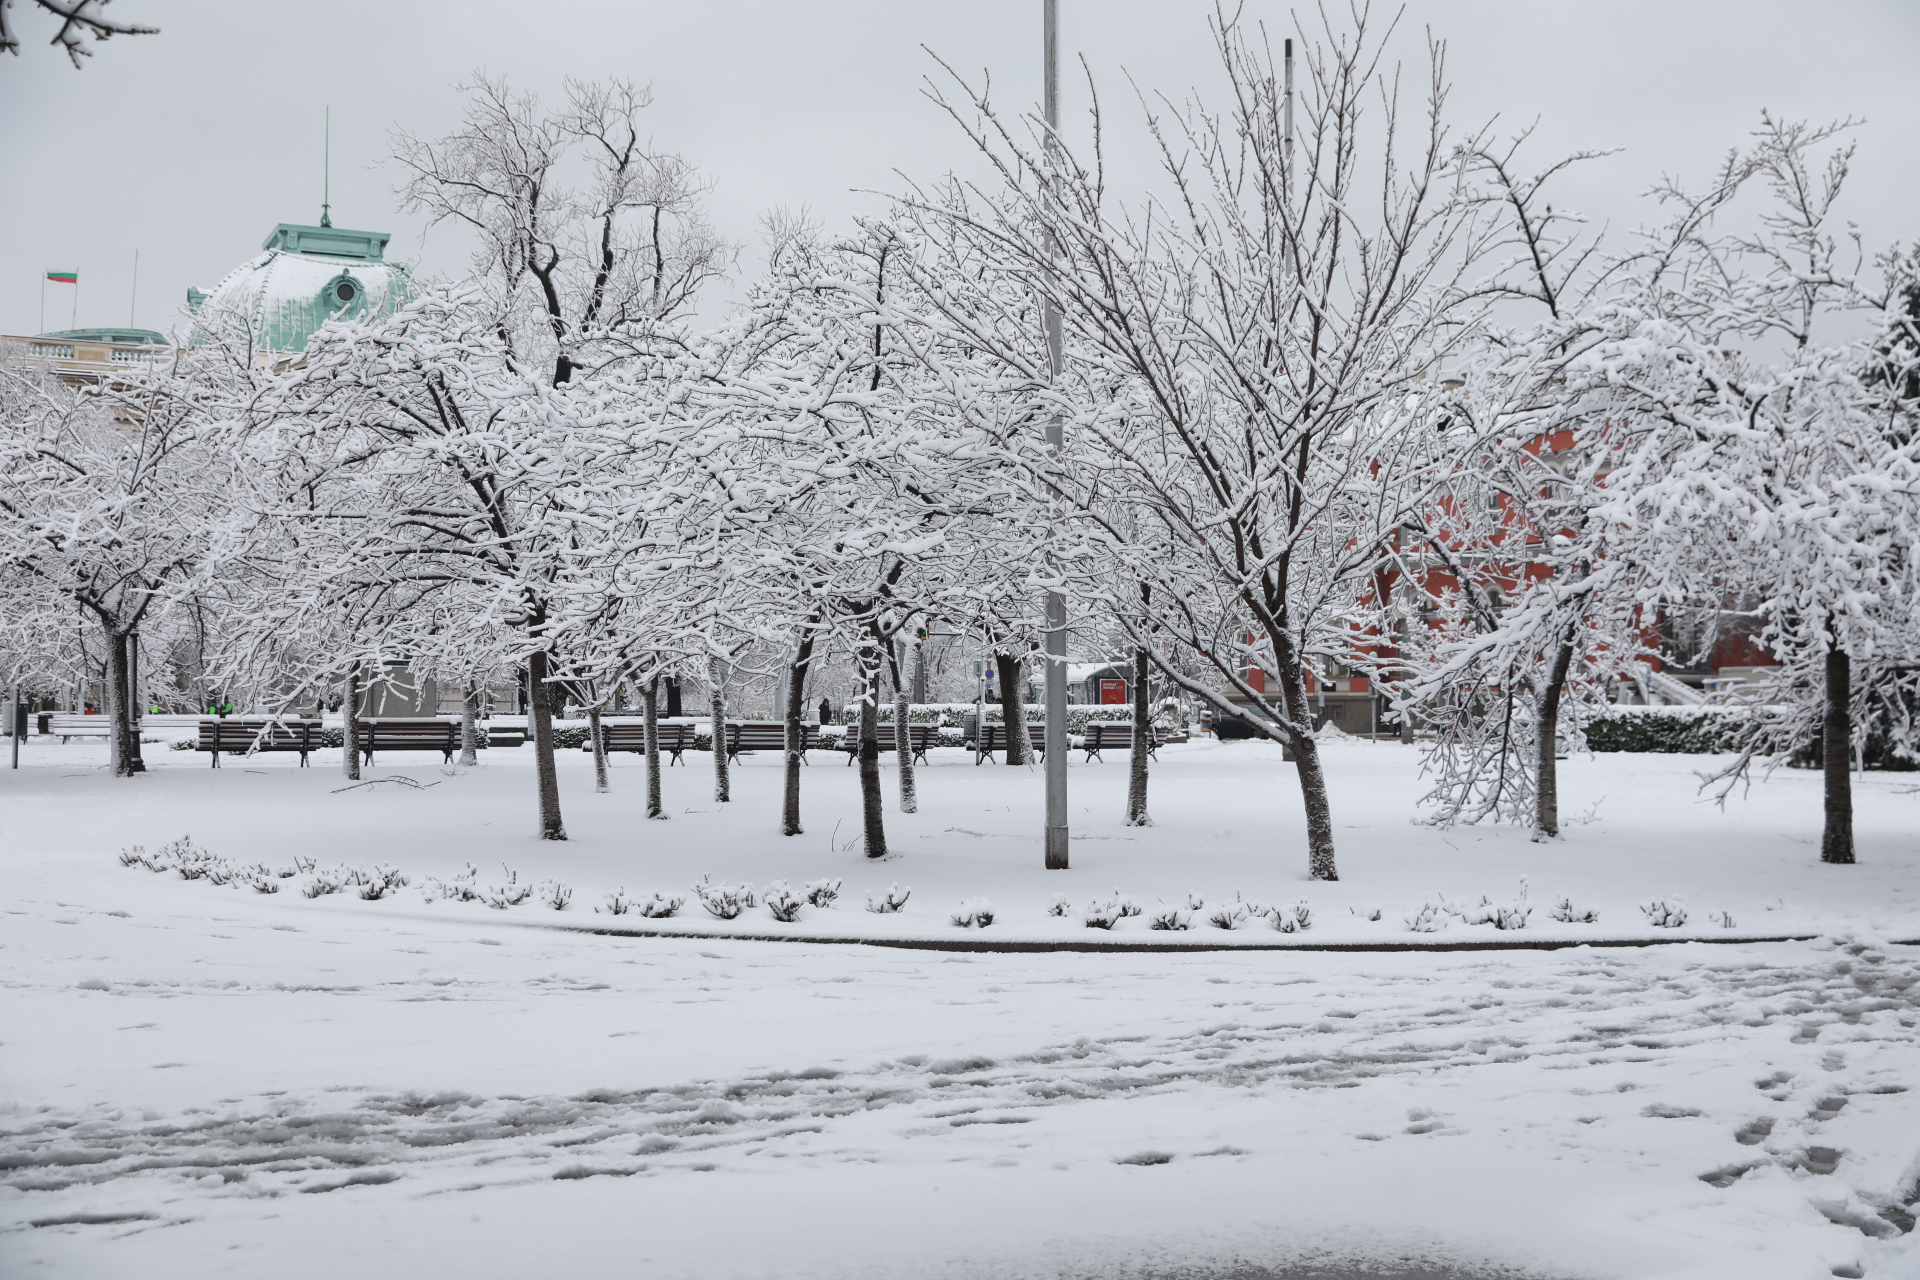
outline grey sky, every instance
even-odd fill
[[[451,126],[461,105],[450,86],[478,66],[551,96],[564,76],[624,75],[655,86],[652,128],[657,145],[689,155],[716,183],[710,210],[722,233],[749,244],[743,271],[758,261],[758,219],[769,206],[806,204],[830,227],[877,203],[860,189],[897,189],[896,169],[925,178],[966,160],[958,134],[920,94],[930,47],[968,74],[990,70],[1000,104],[1025,107],[1038,97],[1040,0],[826,0],[802,2],[609,0],[116,0],[116,17],[161,25],[160,36],[114,39],[79,73],[44,43],[53,30],[25,7],[16,10],[28,48],[0,71],[0,332],[35,332],[45,269],[79,270],[79,325],[126,324],[135,248],[141,250],[137,324],[168,328],[191,285],[209,286],[254,251],[276,222],[318,220],[322,106],[332,104],[335,223],[394,232],[391,254],[439,272],[459,271],[465,255],[457,239],[398,214],[384,161],[393,124],[432,136]],[[1464,129],[1497,113],[1509,128],[1541,117],[1535,157],[1575,148],[1625,146],[1625,154],[1592,165],[1561,199],[1620,226],[1639,218],[1637,195],[1662,170],[1703,176],[1723,150],[1739,143],[1763,107],[1792,117],[1864,116],[1849,208],[1871,245],[1920,238],[1920,11],[1914,0],[1679,0],[1560,4],[1539,0],[1411,2],[1401,20],[1401,56],[1418,60],[1422,26],[1449,41],[1453,120]],[[1064,48],[1092,63],[1114,125],[1136,120],[1121,72],[1171,94],[1210,87],[1214,73],[1203,19],[1212,5],[1191,0],[1062,0]],[[68,326],[68,287],[46,285],[48,329]],[[1064,105],[1070,133],[1080,132],[1085,98],[1075,72]],[[1288,6],[1249,0],[1247,14],[1288,28]]]

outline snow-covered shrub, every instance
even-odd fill
[[[1248,905],[1236,896],[1233,900],[1214,904],[1206,909],[1206,920],[1214,927],[1225,930],[1235,929],[1249,918]]]
[[[589,742],[589,726],[585,725],[555,727],[552,732],[554,750],[568,750],[585,748]]]
[[[1365,921],[1378,922],[1383,918],[1383,910],[1378,905],[1364,909],[1353,907],[1349,908],[1350,913],[1358,916]]]
[[[1411,931],[1418,933],[1432,933],[1447,927],[1449,911],[1443,904],[1425,900],[1413,913],[1405,917],[1406,926]]]
[[[824,878],[813,881],[805,882],[804,889],[807,903],[817,908],[827,908],[833,906],[841,892],[842,882],[841,878]]]
[[[1064,917],[1071,913],[1072,907],[1069,899],[1066,894],[1057,893],[1051,897],[1046,910],[1046,914],[1053,917]]]
[[[471,862],[466,862],[463,870],[450,881],[443,881],[437,878],[428,878],[423,887],[423,894],[429,901],[447,899],[464,902],[481,900],[482,895],[477,886],[478,871]]]
[[[370,873],[362,873],[360,893],[360,899],[371,901],[378,900],[409,884],[409,879],[396,868],[381,863]]]
[[[739,916],[742,911],[755,904],[755,896],[749,885],[733,885],[723,882],[716,884],[711,881],[710,876],[703,875],[702,880],[693,886],[693,891],[709,914],[716,918],[730,920]]]
[[[685,904],[686,898],[680,894],[671,897],[655,892],[650,898],[636,901],[632,907],[642,918],[669,918],[678,912]]]
[[[1753,727],[1753,712],[1743,708],[1613,707],[1583,722],[1582,729],[1588,748],[1595,752],[1635,752],[1703,754],[1738,750],[1743,735]]]
[[[1122,893],[1116,888],[1114,898],[1118,913],[1121,918],[1133,917],[1142,915],[1143,909],[1140,904],[1129,895]]]
[[[1491,921],[1498,930],[1520,930],[1526,927],[1532,909],[1531,905],[1523,901],[1518,903],[1496,907]]]
[[[604,896],[603,905],[595,908],[595,913],[604,913],[619,916],[627,913],[634,905],[625,893],[624,885]]]
[[[520,905],[528,900],[534,892],[534,885],[519,882],[516,870],[503,864],[506,879],[502,884],[490,887],[481,893],[481,900],[490,908],[501,910]]]
[[[1564,923],[1598,923],[1598,914],[1596,909],[1589,907],[1575,907],[1569,895],[1563,895],[1550,912],[1552,919]]]
[[[301,888],[303,896],[313,899],[340,892],[345,885],[345,874],[338,868],[323,870],[316,870]]]
[[[156,870],[161,869],[153,866],[143,846],[136,845],[123,849],[118,856],[119,865],[126,867],[140,866],[149,870]]]
[[[1193,912],[1166,904],[1163,899],[1158,907],[1148,914],[1148,924],[1150,929],[1168,931],[1184,931],[1191,928]]]
[[[1111,899],[1092,899],[1081,913],[1084,927],[1110,930],[1122,914],[1119,900]]]
[[[1737,928],[1737,922],[1730,911],[1710,912],[1709,919],[1723,928]]]
[[[790,923],[796,920],[802,906],[806,905],[807,897],[793,891],[784,880],[776,880],[767,886],[761,898],[776,921]]]
[[[1665,928],[1676,928],[1684,926],[1689,915],[1684,901],[1676,897],[1657,899],[1641,904],[1640,909],[1651,926]]]
[[[250,867],[242,868],[235,877],[236,883],[252,889],[257,892],[265,894],[277,893],[280,889],[280,879],[262,863],[257,863]]]
[[[1298,931],[1307,931],[1313,926],[1313,914],[1310,904],[1304,899],[1297,902],[1292,909],[1292,917]]]
[[[539,885],[537,892],[541,902],[556,911],[565,910],[570,903],[573,893],[571,887],[557,880],[547,880]]]
[[[984,928],[991,925],[995,917],[995,911],[990,901],[984,898],[962,900],[955,911],[950,914],[950,919],[953,924],[961,928],[974,927]]]
[[[882,914],[898,913],[910,898],[911,888],[903,889],[895,883],[877,900],[870,891],[866,899],[866,909],[870,912]]]

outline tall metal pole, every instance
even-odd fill
[[[1045,602],[1045,788],[1046,792],[1045,865],[1048,870],[1069,868],[1069,835],[1067,811],[1068,740],[1067,736],[1066,603],[1063,592],[1048,590]],[[1049,156],[1058,164],[1056,135],[1059,128],[1057,0],[1044,0],[1044,116],[1050,134],[1047,145]],[[1062,320],[1058,311],[1049,301],[1043,315],[1051,376],[1057,381],[1062,373],[1063,355]],[[1049,418],[1046,429],[1048,447],[1057,455],[1064,446],[1064,423],[1057,413]]]
[[[24,720],[20,708],[20,692],[17,674],[11,685],[10,700],[8,705],[9,733],[11,740],[11,768],[17,770],[19,766],[20,741],[24,726]]]

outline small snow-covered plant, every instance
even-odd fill
[[[478,870],[468,861],[461,872],[455,875],[451,881],[443,881],[436,878],[429,878],[423,887],[423,894],[430,901],[441,899],[450,899],[463,902],[478,900],[483,896],[477,887]]]
[[[833,906],[841,892],[842,882],[841,878],[823,878],[814,881],[806,882],[804,886],[805,897],[808,904],[817,908],[827,908]]]
[[[1569,895],[1563,895],[1550,912],[1551,918],[1562,923],[1598,923],[1598,914],[1596,909],[1589,907],[1575,907]]]
[[[995,918],[995,910],[986,898],[964,899],[950,915],[950,920],[956,927],[988,927]]]
[[[1148,914],[1149,929],[1167,931],[1184,931],[1191,928],[1193,912],[1170,905],[1161,900],[1159,905]]]
[[[374,901],[382,898],[409,884],[409,879],[396,868],[385,864],[379,864],[370,872],[361,871],[360,896],[363,900]]]
[[[870,912],[882,914],[899,913],[910,897],[911,888],[903,889],[896,883],[892,885],[877,900],[870,891],[866,899],[866,909]]]
[[[157,869],[152,866],[143,846],[133,845],[120,851],[118,858],[119,865],[129,868],[139,866],[152,870]]]
[[[656,892],[650,898],[638,900],[633,904],[633,909],[644,918],[668,918],[677,913],[685,904],[686,898],[681,895],[669,897]]]
[[[570,903],[573,893],[571,887],[556,879],[543,882],[537,890],[540,901],[555,911],[565,910]]]
[[[1120,903],[1114,899],[1096,899],[1089,902],[1081,914],[1085,927],[1110,930],[1121,916]]]
[[[1425,901],[1412,913],[1405,917],[1406,926],[1411,931],[1418,933],[1432,933],[1447,927],[1449,912],[1443,905],[1432,901]]]
[[[1655,899],[1639,906],[1651,926],[1664,928],[1676,928],[1684,926],[1689,915],[1684,900],[1675,897]]]
[[[492,886],[479,895],[488,907],[498,910],[503,910],[520,905],[528,900],[534,892],[534,885],[519,882],[516,870],[503,864],[506,879],[503,884]]]
[[[1268,915],[1274,928],[1278,931],[1285,934],[1291,934],[1297,931],[1297,924],[1291,912],[1283,909],[1274,909],[1268,912],[1262,913]]]
[[[1292,915],[1296,928],[1300,931],[1305,931],[1311,929],[1313,922],[1313,914],[1310,904],[1304,899],[1297,902],[1291,909]]]
[[[1365,921],[1378,922],[1383,918],[1383,909],[1377,906],[1364,909],[1353,907],[1349,908],[1350,913],[1358,916]]]
[[[1057,893],[1051,897],[1046,909],[1046,914],[1053,917],[1064,917],[1071,913],[1072,907],[1070,900],[1065,894]]]
[[[595,912],[616,915],[626,914],[634,905],[625,893],[624,885],[604,896],[603,905],[595,907]]]
[[[1206,918],[1209,924],[1219,929],[1233,930],[1249,918],[1248,905],[1236,897],[1234,900],[1215,904],[1207,909]]]
[[[1730,911],[1710,912],[1709,919],[1723,928],[1733,929],[1737,927],[1737,922]]]
[[[1116,906],[1120,918],[1132,917],[1141,915],[1143,910],[1140,904],[1130,896],[1122,893],[1116,888],[1113,900]]]
[[[301,888],[303,896],[312,899],[340,892],[345,884],[344,872],[337,868],[326,870],[316,870]]]
[[[250,867],[242,868],[235,877],[236,883],[252,889],[257,892],[267,894],[277,893],[280,888],[279,879],[262,863],[257,863]]]
[[[775,880],[765,888],[761,898],[776,921],[790,923],[796,920],[802,906],[806,905],[807,897],[792,890],[784,880]]]
[[[1447,903],[1442,898],[1442,903],[1446,910],[1460,919],[1464,925],[1482,925],[1492,923],[1497,910],[1489,896],[1483,894],[1477,904],[1469,907],[1462,907]]]
[[[716,884],[711,881],[710,876],[703,875],[702,880],[693,886],[694,893],[708,913],[716,918],[729,920],[738,917],[742,911],[753,905],[753,893],[747,885]]]
[[[1520,930],[1526,927],[1532,908],[1530,904],[1523,901],[1518,903],[1495,908],[1492,922],[1498,930]]]
[[[315,857],[295,855],[292,861],[293,871],[282,870],[278,873],[284,878],[289,878],[296,874],[310,874],[314,870],[317,861]]]
[[[1189,892],[1186,896],[1186,905],[1189,912],[1197,913],[1203,910],[1206,905],[1204,897],[1197,893]]]

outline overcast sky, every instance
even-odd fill
[[[830,228],[879,202],[865,191],[898,189],[897,171],[928,178],[965,161],[960,139],[921,94],[933,50],[970,75],[990,71],[999,103],[1025,107],[1039,96],[1041,0],[538,0],[115,0],[114,16],[161,26],[162,35],[112,40],[79,73],[45,43],[53,28],[23,2],[13,11],[28,48],[0,68],[0,334],[36,332],[45,270],[78,269],[80,326],[127,324],[136,248],[140,258],[135,324],[164,330],[175,322],[188,285],[207,287],[254,252],[275,224],[319,219],[323,107],[332,106],[334,223],[394,233],[390,254],[434,272],[458,272],[465,258],[458,239],[398,213],[387,156],[394,125],[431,137],[450,128],[460,112],[453,85],[479,66],[552,97],[564,76],[624,76],[654,86],[651,126],[658,147],[687,154],[714,180],[710,215],[723,234],[748,245],[743,272],[759,261],[758,220],[769,207],[808,205]],[[1507,129],[1541,118],[1535,156],[1577,148],[1624,147],[1623,153],[1592,165],[1561,199],[1621,227],[1641,218],[1639,194],[1661,171],[1700,176],[1769,109],[1787,116],[1864,118],[1848,210],[1872,245],[1920,238],[1920,12],[1915,0],[1591,0],[1455,0],[1407,5],[1399,51],[1418,61],[1423,27],[1449,41],[1453,119],[1465,130],[1497,115]],[[1087,60],[1104,88],[1111,126],[1131,124],[1122,72],[1144,86],[1181,95],[1215,82],[1203,4],[1184,0],[1061,0],[1064,49]],[[1282,34],[1292,25],[1287,5],[1249,0],[1245,11]],[[71,290],[47,284],[46,328],[67,328]],[[1063,104],[1070,132],[1079,129],[1086,100],[1075,73]]]

